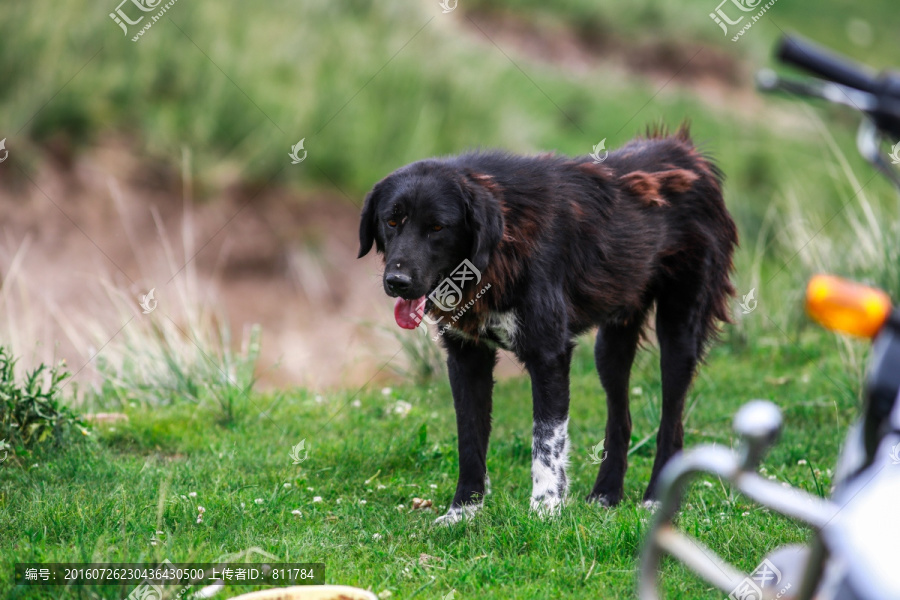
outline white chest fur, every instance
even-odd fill
[[[511,310],[503,313],[491,313],[484,325],[484,329],[491,332],[506,348],[512,348],[514,344],[518,329],[517,316],[515,312]]]
[[[518,325],[517,316],[514,310],[500,313],[491,313],[480,327],[480,334],[483,335],[489,333],[500,342],[503,347],[507,349],[512,349],[517,335]],[[462,339],[471,340],[472,336],[459,329],[451,327],[447,330],[447,333]]]

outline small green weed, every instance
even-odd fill
[[[49,368],[43,363],[26,375],[23,382],[17,382],[15,376],[16,361],[5,347],[0,346],[0,450],[5,454],[11,450],[20,455],[45,444],[61,445],[70,441],[73,436],[78,437],[89,434],[83,421],[67,407],[59,403],[63,381],[71,375],[61,364]]]

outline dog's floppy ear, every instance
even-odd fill
[[[473,236],[473,241],[470,256],[472,263],[478,270],[483,272],[487,267],[492,253],[502,239],[504,227],[504,221],[500,206],[500,199],[501,189],[490,175],[475,173],[464,176],[461,186],[464,192],[466,211],[466,218]]]
[[[380,180],[367,195],[365,201],[361,215],[359,235],[360,244],[358,258],[365,256],[370,250],[374,241],[377,252],[383,252],[383,245],[381,240],[377,233],[377,228],[376,217],[378,205],[385,193],[385,180]]]

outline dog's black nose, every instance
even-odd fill
[[[412,281],[410,277],[406,275],[398,273],[392,273],[385,276],[385,281],[389,289],[394,293],[401,294],[409,290],[412,285]]]

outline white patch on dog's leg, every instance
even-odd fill
[[[543,427],[535,426],[533,434],[532,467],[533,490],[531,500],[531,509],[542,515],[558,513],[566,497],[568,485],[566,474],[569,449],[569,440],[567,431],[568,419],[555,426]]]
[[[434,522],[435,525],[443,525],[445,526],[457,523],[464,519],[473,517],[482,507],[482,503],[472,504],[457,507],[451,507],[446,514],[438,518]]]

